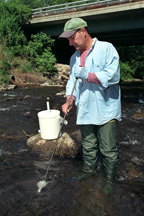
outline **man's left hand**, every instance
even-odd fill
[[[78,69],[75,69],[74,74],[75,77],[78,78],[83,79],[87,79],[88,78],[88,74],[87,70],[83,67],[79,67]]]

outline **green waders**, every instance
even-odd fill
[[[106,174],[107,179],[111,180],[110,181],[114,180],[117,167],[117,162],[118,152],[116,144],[116,120],[112,120],[107,123],[103,125],[80,125],[80,128],[82,137],[83,157],[83,171],[76,177],[74,179],[81,181],[90,176],[94,174],[95,170],[96,163],[98,155],[98,149],[99,147],[101,153],[103,156],[103,163]]]

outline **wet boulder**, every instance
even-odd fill
[[[23,114],[25,117],[30,117],[31,113],[28,111]]]
[[[53,82],[54,83],[58,85],[66,85],[67,82],[69,78],[70,72],[70,66],[66,64],[55,64],[55,66],[57,69],[57,73],[51,78]]]
[[[13,84],[8,84],[10,85],[6,84],[2,84],[1,86],[0,84],[0,93],[2,91],[6,91],[15,89],[17,86]]]
[[[70,158],[74,158],[78,153],[78,147],[75,141],[65,132],[61,136],[58,140],[57,146],[56,147],[55,154],[53,155],[63,158],[65,157]],[[49,156],[52,154],[54,147],[56,143],[56,139],[52,140],[46,140],[41,138],[40,134],[37,134],[33,136],[29,138],[28,138],[27,142],[27,146],[33,150],[37,152],[44,153]]]
[[[132,117],[133,119],[138,120],[144,120],[144,113],[135,113]]]

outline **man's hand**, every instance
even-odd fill
[[[64,114],[68,115],[69,111],[72,109],[73,105],[73,99],[71,99],[71,101],[69,105],[69,106],[68,108],[69,99],[67,99],[65,104],[62,105],[62,110]]]
[[[78,78],[83,79],[87,79],[88,77],[88,71],[83,67],[79,66],[79,68],[77,69],[75,69],[74,74],[75,77]]]

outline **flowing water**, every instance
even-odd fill
[[[97,175],[81,183],[70,180],[74,174],[82,168],[82,162],[80,156],[73,159],[66,159],[54,158],[51,167],[49,174],[49,183],[41,193],[37,193],[37,184],[45,175],[49,159],[45,156],[37,153],[27,148],[26,142],[29,136],[37,134],[39,128],[37,114],[40,111],[46,109],[46,101],[50,99],[50,107],[61,110],[61,106],[64,102],[65,98],[61,96],[56,96],[56,93],[60,92],[65,89],[61,87],[34,87],[32,88],[18,88],[12,91],[0,92],[0,183],[0,216],[82,216],[121,216],[125,215],[130,216],[142,216],[144,211],[144,159],[143,155],[144,147],[143,141],[144,139],[144,119],[140,117],[136,119],[131,117],[137,113],[144,113],[144,89],[139,90],[135,89],[122,89],[122,111],[123,121],[117,123],[117,140],[119,151],[119,161],[115,187],[115,191],[111,196],[107,196],[101,192],[105,181],[103,170],[101,164],[101,160],[99,160],[97,170]],[[75,108],[67,118],[69,124],[64,126],[63,130],[70,133],[78,129],[75,125]]]

